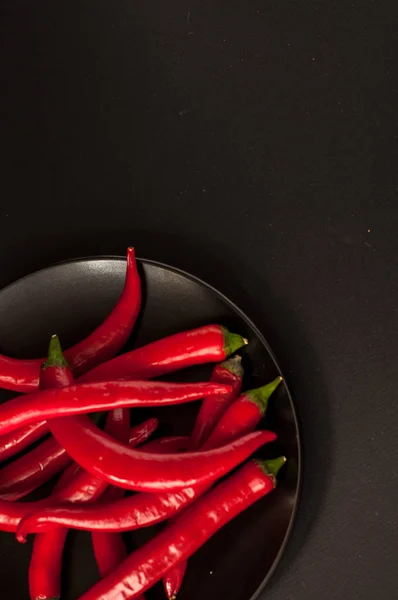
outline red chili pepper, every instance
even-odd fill
[[[99,429],[85,416],[77,416],[61,419],[55,419],[48,422],[54,436],[74,460],[90,472],[117,486],[138,491],[171,491],[198,484],[199,485],[214,481],[241,463],[262,445],[276,438],[273,432],[255,432],[220,448],[206,452],[159,455],[130,449],[109,437]]]
[[[127,248],[127,260],[126,277],[123,291],[115,307],[105,320],[85,339],[66,351],[65,355],[75,374],[78,375],[115,356],[126,342],[129,337],[139,312],[141,301],[141,287],[135,259],[135,252],[133,248]],[[0,354],[0,387],[20,392],[30,392],[36,390],[39,384],[40,369],[43,359],[26,360],[14,359]]]
[[[33,600],[57,599],[60,597],[62,557],[68,530],[67,528],[58,528],[49,532],[36,536],[34,542],[32,555],[29,570],[29,581],[30,595]],[[128,441],[130,432],[130,418],[129,411],[125,409],[116,409],[108,415],[106,429],[109,434],[114,436],[123,441]],[[70,501],[70,497],[66,496],[64,491],[64,499]]]
[[[25,496],[48,480],[71,463],[71,459],[63,448],[58,444],[54,438],[49,438],[32,450],[0,470],[0,495],[2,499],[11,500],[17,500]],[[73,383],[73,375],[61,353],[56,354],[54,364],[44,363],[41,373],[42,384],[44,388],[56,387],[63,388]],[[50,347],[56,346],[57,339],[51,338]]]
[[[199,399],[208,394],[222,394],[229,391],[229,387],[225,385],[209,383],[169,383],[145,381],[113,381],[72,385],[58,390],[46,390],[26,395],[16,397],[0,406],[0,435],[44,418],[48,420],[86,413],[94,413],[110,409],[119,408],[174,405]]]
[[[0,497],[4,500],[17,500],[22,498],[43,484],[70,464],[71,460],[65,450],[57,443],[55,439],[51,438],[42,443],[36,448],[7,466],[0,470]]]
[[[248,507],[274,489],[276,482],[276,474],[285,461],[284,456],[280,458],[266,461],[250,461],[183,512],[174,522],[143,546],[134,552],[119,565],[113,572],[93,586],[90,590],[81,596],[80,600],[131,600],[144,592],[158,581],[174,566],[194,553],[223,526]]]
[[[204,450],[218,447],[230,442],[237,437],[244,435],[254,430],[264,415],[268,405],[268,401],[270,397],[282,380],[282,377],[278,377],[270,383],[259,388],[245,392],[238,399],[233,402],[222,416],[207,441],[202,445],[201,449]]]
[[[270,396],[283,379],[279,377],[270,383],[257,389],[246,392],[228,407],[225,413],[221,416],[207,441],[202,445],[202,449],[211,449],[230,442],[238,436],[254,431],[261,419],[265,414]],[[166,595],[169,600],[175,600],[183,582],[187,566],[187,561],[182,561],[168,573],[164,577],[163,582]]]
[[[243,370],[240,356],[235,356],[222,363],[215,366],[211,378],[212,382],[228,384],[232,388],[230,393],[218,397],[210,396],[206,397],[203,401],[195,423],[188,448],[188,450],[193,450],[201,447],[207,439],[223,412],[239,394],[241,389],[243,376]]]
[[[33,600],[42,600],[59,598],[60,592],[60,580],[62,564],[62,556],[67,530],[59,529],[47,534],[36,536],[33,547],[29,568],[29,585],[30,595]],[[73,375],[60,349],[58,338],[52,336],[49,347],[49,358],[43,363],[40,373],[39,387],[43,389],[60,388],[73,383]],[[65,465],[69,464],[70,458],[60,446],[58,446],[60,453],[60,461],[64,460]],[[47,443],[58,445],[52,437]],[[38,448],[43,452],[46,441]],[[57,461],[53,460],[49,464],[55,465]],[[31,459],[33,452],[26,456]]]
[[[82,382],[122,379],[148,379],[161,376],[186,367],[211,362],[219,362],[224,360],[231,354],[249,342],[237,334],[232,333],[220,325],[209,325],[207,326],[176,334],[151,343],[145,346],[123,354],[111,360],[96,367],[78,380]]]
[[[176,600],[179,591],[183,583],[188,565],[188,558],[179,563],[169,571],[166,574],[163,578],[163,584],[166,596],[169,600]]]
[[[38,422],[16,430],[0,437],[0,462],[4,461],[11,457],[16,455],[36,441],[42,438],[48,431],[47,423],[45,422]]]
[[[140,449],[148,453],[159,453],[163,454],[172,453],[178,452],[186,449],[189,440],[188,436],[169,436],[165,437],[162,437],[146,443]]]
[[[31,513],[36,512],[42,508],[57,505],[55,504],[67,500],[68,498],[68,502],[80,502],[97,499],[108,488],[108,483],[99,478],[93,476],[76,464],[72,464],[62,475],[51,497],[35,502],[12,502],[0,499],[0,531],[15,532],[18,525],[21,519]],[[154,429],[153,427],[155,419],[151,419],[131,429],[129,445],[134,447],[147,439]]]
[[[16,531],[17,540],[23,544],[26,540],[26,536],[31,533],[40,533],[52,530],[56,527],[66,527],[79,530],[109,532],[124,532],[154,525],[171,517],[179,512],[204,492],[208,486],[201,486],[197,485],[185,488],[177,492],[141,493],[116,500],[111,503],[98,502],[83,506],[77,504],[71,505],[66,503],[48,507],[44,507],[38,511],[30,514],[21,520]]]
[[[117,567],[127,555],[126,547],[120,534],[101,531],[92,531],[92,544],[99,572],[101,577],[105,576]],[[152,442],[148,442],[142,447],[146,452],[150,451],[161,452],[170,452],[171,447],[176,452],[186,445],[187,438],[181,436],[177,437],[160,438]],[[126,491],[121,488],[109,487],[101,498],[101,502],[112,506],[112,503],[124,497]]]
[[[118,534],[99,531],[93,531],[91,536],[93,549],[99,573],[101,577],[105,576],[118,566],[124,559],[127,555],[127,550],[124,542],[122,536]],[[125,491],[121,488],[109,487],[100,499],[107,505],[123,498]]]
[[[89,472],[77,465],[73,465],[73,476],[68,479],[66,473],[58,484],[55,490],[54,500],[52,506],[67,499],[70,502],[81,502],[97,500],[105,491],[109,484],[103,479],[89,473]],[[158,425],[157,419],[149,419],[143,423],[135,426],[131,429],[129,441],[129,446],[133,448],[145,442],[156,429]],[[1,529],[1,520],[0,522],[0,531]]]

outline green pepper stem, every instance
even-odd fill
[[[269,398],[279,385],[283,377],[279,376],[271,382],[261,387],[245,392],[244,396],[257,405],[262,415],[264,415],[267,409],[268,405]]]
[[[276,486],[276,478],[278,473],[281,468],[286,462],[286,456],[280,456],[273,459],[261,460],[255,459],[255,461],[266,474],[273,479],[274,487]]]
[[[242,359],[240,355],[236,355],[224,361],[219,365],[221,368],[225,369],[237,377],[243,377],[243,372],[244,374],[243,368],[241,363]]]
[[[227,328],[222,327],[222,331],[224,338],[224,350],[226,358],[244,346],[248,344],[248,339],[244,338],[238,334],[231,333]]]
[[[50,341],[48,351],[48,355],[47,360],[43,363],[42,368],[45,369],[51,367],[69,367],[68,363],[63,354],[61,345],[59,339],[57,335],[53,335]]]

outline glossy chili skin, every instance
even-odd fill
[[[123,539],[120,533],[112,533],[101,531],[92,531],[91,537],[94,554],[100,576],[104,577],[118,566],[124,559],[127,555],[127,550]],[[106,504],[110,504],[123,498],[125,494],[125,490],[111,486],[105,492],[101,498],[101,501]]]
[[[75,465],[73,476],[63,484],[57,486],[53,504],[54,505],[68,498],[68,502],[81,502],[97,500],[104,493],[108,486],[108,482],[97,476],[93,475],[79,466]],[[133,448],[142,444],[149,438],[156,429],[158,425],[158,420],[153,418],[131,428],[129,439],[129,446]]]
[[[94,539],[92,534],[93,548],[98,568],[101,576],[103,576],[118,565],[124,559],[127,554],[122,535],[110,534]],[[124,443],[128,443],[130,436],[130,411],[127,409],[116,409],[109,414],[108,421],[110,417],[113,424],[108,432],[116,439]],[[109,487],[105,491],[102,497],[102,501],[106,503],[110,502],[113,498],[116,499],[122,498],[125,492],[121,488]]]
[[[269,398],[282,381],[282,377],[277,377],[270,383],[259,388],[245,392],[230,405],[221,417],[207,441],[203,444],[201,449],[204,450],[221,446],[231,441],[236,438],[254,430],[262,419],[267,409]]]
[[[76,416],[48,422],[55,438],[75,461],[90,472],[117,486],[143,492],[179,490],[184,487],[209,483],[221,477],[246,459],[263,444],[272,441],[277,437],[274,433],[263,431],[255,432],[239,439],[230,444],[207,452],[174,454],[153,454],[131,449],[109,437],[97,427],[85,416]]]
[[[202,449],[208,449],[215,448],[231,441],[238,436],[254,431],[265,413],[268,405],[268,400],[283,378],[279,377],[270,383],[254,390],[249,391],[243,394],[229,406],[221,416],[207,440],[202,446]],[[163,582],[166,595],[169,600],[175,600],[183,581],[187,566],[187,561],[182,561],[165,576]]]
[[[77,465],[72,464],[63,474],[59,480],[51,497],[41,500],[33,502],[13,502],[0,499],[0,531],[15,532],[21,519],[29,514],[37,511],[44,507],[52,507],[61,502],[80,502],[98,499],[109,485],[101,479],[92,475]],[[129,446],[134,447],[144,442],[156,428],[157,423],[157,419],[151,419],[143,423],[132,428],[130,434]]]
[[[87,413],[95,413],[116,408],[121,408],[172,405],[197,400],[208,394],[227,393],[230,387],[221,384],[209,383],[169,383],[145,381],[113,381],[105,382],[71,385],[66,388],[45,390],[34,393],[16,397],[0,406],[0,435],[4,434],[34,422],[62,417]]]
[[[98,381],[120,379],[147,379],[161,376],[174,371],[191,366],[211,362],[219,362],[224,360],[232,353],[247,344],[247,340],[219,325],[209,325],[203,327],[172,335],[121,355],[93,369],[80,378],[80,381]]]
[[[146,452],[153,453],[159,453],[163,454],[179,452],[186,449],[189,440],[188,436],[166,436],[145,443],[141,448],[141,450]]]
[[[0,461],[8,459],[18,453],[46,435],[49,431],[46,421],[39,421],[18,429],[0,437]],[[65,374],[61,368],[47,370],[42,367],[40,374],[39,389],[50,389],[53,387],[63,387],[63,380],[65,376],[70,377],[70,370]],[[53,336],[50,346],[54,341],[55,336]],[[72,379],[67,385],[74,383]],[[58,361],[64,357],[58,356]],[[65,366],[68,364],[65,360]]]
[[[71,459],[65,450],[59,445],[55,439],[50,438],[40,443],[42,444],[1,469],[0,474],[0,498],[4,500],[14,501],[22,498],[51,479],[55,475],[72,463]]]
[[[213,535],[222,527],[255,502],[274,489],[276,482],[275,475],[276,467],[270,465],[271,461],[250,461],[235,473],[219,484],[182,513],[174,522],[143,546],[126,558],[115,570],[80,597],[80,600],[123,600],[136,598],[160,579],[173,567],[193,554]],[[281,458],[277,459],[281,464],[285,461]]]
[[[71,459],[66,452],[57,442],[54,438],[49,438],[35,448],[0,470],[0,497],[5,500],[17,500],[25,496],[65,468],[71,463]],[[41,371],[42,385],[48,388],[55,386],[62,388],[73,384],[74,380],[71,370],[66,366],[56,365]]]
[[[34,541],[28,573],[29,581],[29,588],[31,600],[42,600],[60,598],[60,580],[62,564],[62,554],[67,532],[63,529],[37,536]],[[42,389],[62,388],[73,383],[73,375],[61,351],[58,338],[54,335],[50,342],[48,360],[41,366],[39,387]],[[65,453],[64,458],[69,465],[70,460],[69,456]],[[54,439],[50,438],[47,443],[57,443]],[[51,355],[52,352],[56,353],[52,359]],[[40,446],[44,446],[45,442]]]
[[[129,337],[138,315],[141,303],[141,286],[135,258],[135,252],[133,248],[127,248],[127,264],[124,288],[120,297],[115,307],[105,320],[85,339],[66,351],[65,355],[75,375],[79,375],[101,363],[108,360],[118,353]],[[43,359],[26,360],[14,359],[0,354],[0,387],[20,392],[31,392],[37,390],[39,383],[40,370]]]
[[[182,585],[184,580],[186,571],[188,566],[188,558],[179,563],[169,571],[166,574],[163,578],[163,586],[165,591],[166,597],[170,600],[176,600],[177,596]]]
[[[29,584],[31,599],[36,600],[52,599],[60,597],[61,582],[62,558],[63,552],[68,530],[67,528],[56,528],[58,529],[35,536],[32,555],[29,568]],[[106,431],[111,435],[124,442],[128,441],[130,433],[130,415],[128,409],[116,409],[109,413],[106,424]],[[74,498],[66,495],[64,490],[64,499],[70,501]],[[90,500],[90,496],[86,496],[86,500]]]
[[[11,432],[11,433],[4,435],[0,437],[0,462],[4,461],[13,456],[14,456],[41,438],[48,433],[48,427],[45,421],[37,422]]]
[[[202,403],[196,420],[189,444],[188,449],[193,450],[201,447],[208,437],[222,414],[229,405],[236,399],[240,392],[242,386],[243,370],[240,356],[236,356],[215,366],[210,381],[218,383],[223,383],[231,386],[231,390],[228,394],[217,396],[212,395],[205,398]]]
[[[109,532],[124,532],[154,525],[175,515],[201,495],[209,487],[204,485],[190,487],[174,492],[142,493],[105,503],[101,501],[86,506],[63,504],[42,509],[23,518],[17,528],[17,538],[19,542],[25,542],[27,534],[48,531],[60,526],[79,530]],[[121,490],[123,494],[126,490]]]
[[[92,545],[98,568],[101,577],[105,576],[118,566],[127,555],[126,547],[123,539],[120,533],[111,533],[103,531],[92,531]],[[187,438],[181,437],[176,437],[160,438],[154,441],[145,443],[142,448],[146,451],[166,452],[179,450],[186,446]],[[109,487],[101,498],[101,502],[112,505],[112,503],[123,498],[125,494],[125,490],[111,486]]]

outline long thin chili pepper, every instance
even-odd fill
[[[29,533],[40,533],[63,527],[79,530],[109,532],[124,532],[154,525],[175,515],[201,495],[207,486],[200,486],[196,485],[174,492],[142,493],[116,500],[111,503],[96,502],[86,506],[62,504],[45,508],[33,513],[22,519],[17,528],[16,535],[18,541],[24,543]]]
[[[59,480],[52,496],[45,499],[33,502],[13,502],[0,499],[0,531],[15,532],[21,519],[31,513],[36,512],[42,508],[56,505],[61,502],[81,502],[98,499],[108,486],[108,483],[101,479],[92,475],[77,465],[73,464],[65,471]],[[156,419],[151,419],[132,428],[130,435],[129,446],[134,447],[144,442],[151,434],[155,429]]]
[[[65,355],[75,374],[78,375],[113,357],[123,346],[129,337],[139,312],[141,301],[141,291],[140,280],[136,264],[134,248],[127,248],[127,260],[126,277],[123,291],[115,307],[105,320],[85,339],[66,351]],[[35,391],[39,384],[39,377],[41,365],[44,359],[22,360],[0,355],[0,387],[20,392],[28,392]]]
[[[113,381],[109,382],[90,383],[71,385],[65,388],[57,390],[46,390],[17,397],[0,406],[0,435],[45,418],[46,420],[88,413],[94,413],[110,409],[119,408],[174,405],[199,399],[208,394],[221,394],[229,392],[229,386],[212,383],[169,383],[145,381]]]
[[[35,537],[29,568],[29,588],[31,600],[43,600],[50,599],[54,600],[60,596],[60,581],[62,562],[62,556],[67,530],[60,529]],[[39,385],[41,389],[61,388],[73,382],[73,376],[68,364],[63,355],[58,350],[59,343],[57,338],[52,337],[50,342],[48,359],[43,363],[40,373],[40,380]],[[69,464],[70,459],[66,452],[63,459]],[[49,439],[48,444],[56,443],[55,439]],[[63,448],[59,447],[60,451],[64,452]],[[34,450],[30,455],[34,454]]]
[[[48,358],[43,364],[40,371],[39,389],[43,389],[60,388],[73,383],[73,375],[59,345],[59,341],[57,336],[52,336],[49,347],[49,352],[52,356],[51,367],[47,372]],[[25,426],[0,437],[0,460],[5,460],[16,454],[46,435],[49,431],[46,421],[39,421]],[[49,455],[45,458],[38,456],[34,459],[37,464],[47,464],[54,449],[50,446],[48,448]],[[64,372],[63,367],[69,369]]]
[[[71,459],[65,450],[57,443],[55,439],[51,438],[42,443],[37,447],[0,470],[0,497],[4,500],[17,500],[23,498],[38,487],[42,485],[58,473],[67,467],[71,463]]]
[[[118,533],[111,533],[100,531],[92,531],[91,537],[94,554],[100,576],[104,577],[119,565],[127,555],[127,550],[122,536]],[[101,501],[106,504],[111,503],[123,498],[125,491],[121,488],[109,487],[101,497]]]
[[[232,333],[220,325],[209,325],[203,327],[172,335],[121,355],[93,369],[80,378],[81,382],[123,379],[147,379],[160,376],[190,366],[211,362],[219,362],[224,360],[231,354],[249,342],[238,334]]]
[[[56,530],[50,531],[39,535],[35,537],[29,569],[29,584],[31,600],[59,599],[60,595],[62,562],[63,551],[68,531],[67,528],[57,528]],[[125,409],[116,409],[108,415],[106,426],[106,431],[111,435],[125,442],[129,439],[130,429],[130,418],[129,411]],[[64,498],[70,501],[70,498],[64,494]]]
[[[221,417],[215,428],[206,442],[202,445],[201,449],[204,450],[218,447],[230,442],[234,439],[254,430],[264,415],[268,405],[269,398],[282,381],[282,377],[279,376],[270,383],[259,388],[245,392],[229,406],[226,411]]]
[[[195,423],[188,447],[188,450],[193,450],[201,447],[208,437],[222,414],[225,410],[239,394],[241,389],[243,376],[243,369],[241,363],[241,357],[237,355],[215,366],[211,378],[212,382],[227,384],[231,386],[231,392],[221,396],[209,396],[204,399],[197,417]]]
[[[68,529],[63,528],[58,529],[36,536],[34,543],[29,569],[29,584],[31,599],[36,600],[53,599],[59,598],[61,577],[62,557]],[[41,370],[40,385],[42,389],[57,387],[65,371],[69,369],[66,361],[63,356],[58,337],[53,337],[50,343],[48,357]],[[128,409],[114,409],[108,416],[106,426],[107,433],[123,442],[128,442],[130,435],[130,414]],[[84,501],[90,500],[96,492],[92,477],[88,473],[84,486],[80,488],[80,494],[85,494]],[[69,483],[69,487],[55,490],[54,497],[72,502],[75,498],[75,489]],[[75,474],[73,479],[76,483],[77,478]],[[91,480],[91,484],[87,488],[87,483]]]
[[[83,468],[77,466],[74,476],[62,486],[57,487],[57,493],[55,497],[55,504],[67,497],[69,502],[81,502],[97,500],[105,491],[109,484],[103,479],[90,473]],[[143,423],[135,426],[131,429],[129,441],[129,446],[133,448],[145,442],[156,429],[158,425],[157,419],[149,419]]]
[[[34,423],[7,434],[0,437],[0,462],[4,461],[13,456],[14,456],[44,436],[48,431],[48,427],[45,421]]]
[[[101,531],[92,531],[92,543],[98,569],[101,577],[105,576],[117,567],[127,555],[126,546],[120,533],[112,533]],[[176,437],[160,438],[154,441],[145,443],[142,448],[146,451],[164,452],[177,451],[186,446],[187,438],[182,436]],[[101,498],[101,502],[112,505],[113,502],[123,498],[125,494],[125,490],[111,486],[106,491]]]
[[[71,463],[71,459],[66,452],[57,442],[54,438],[49,438],[32,450],[0,470],[0,495],[2,499],[11,500],[17,500],[25,496],[44,483]],[[65,388],[73,383],[73,375],[61,353],[56,353],[56,360],[54,364],[48,365],[44,363],[41,373],[42,385],[47,388],[55,386],[59,388]],[[52,339],[49,346],[56,346],[56,340]]]
[[[144,444],[140,449],[148,453],[159,453],[163,454],[172,453],[178,452],[186,449],[189,440],[189,436],[166,436],[148,442]]]
[[[259,431],[243,437],[225,446],[207,452],[160,455],[147,453],[131,449],[109,437],[92,423],[88,417],[82,415],[61,419],[55,419],[48,422],[54,436],[74,460],[90,472],[117,486],[138,491],[170,491],[214,481],[248,458],[257,448],[277,437],[273,433]]]
[[[228,407],[217,423],[207,440],[202,446],[202,449],[211,449],[230,442],[240,435],[254,431],[266,411],[269,398],[282,380],[282,377],[278,377],[270,383],[259,388],[244,393]],[[187,566],[187,561],[182,561],[167,573],[163,580],[164,589],[169,600],[175,600],[183,582]]]
[[[174,522],[152,539],[125,559],[113,572],[98,582],[79,599],[84,600],[131,600],[144,592],[159,580],[174,566],[194,553],[223,526],[248,507],[274,489],[276,485],[276,474],[285,461],[283,457],[267,461],[250,461],[183,512]]]
[[[36,533],[49,530],[57,526],[62,526],[80,530],[110,532],[123,532],[153,525],[172,517],[208,490],[210,485],[205,483],[192,485],[175,492],[141,493],[109,503],[100,502],[82,507],[78,505],[58,504],[51,507],[44,507],[22,519],[17,528],[16,538],[21,542],[25,542],[27,533]],[[269,441],[273,441],[276,436],[270,432],[262,432],[270,434]]]

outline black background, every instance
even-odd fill
[[[305,458],[304,488],[297,524],[283,561],[263,596],[271,600],[311,600],[397,598],[396,581],[398,476],[395,464],[398,458],[396,392],[398,385],[397,259],[398,255],[397,90],[398,3],[366,0],[359,2],[255,0],[133,1],[1,1],[1,129],[0,285],[61,259],[90,254],[123,253],[127,244],[135,244],[139,255],[164,261],[188,270],[214,284],[247,311],[269,339],[293,388],[302,424]]]

